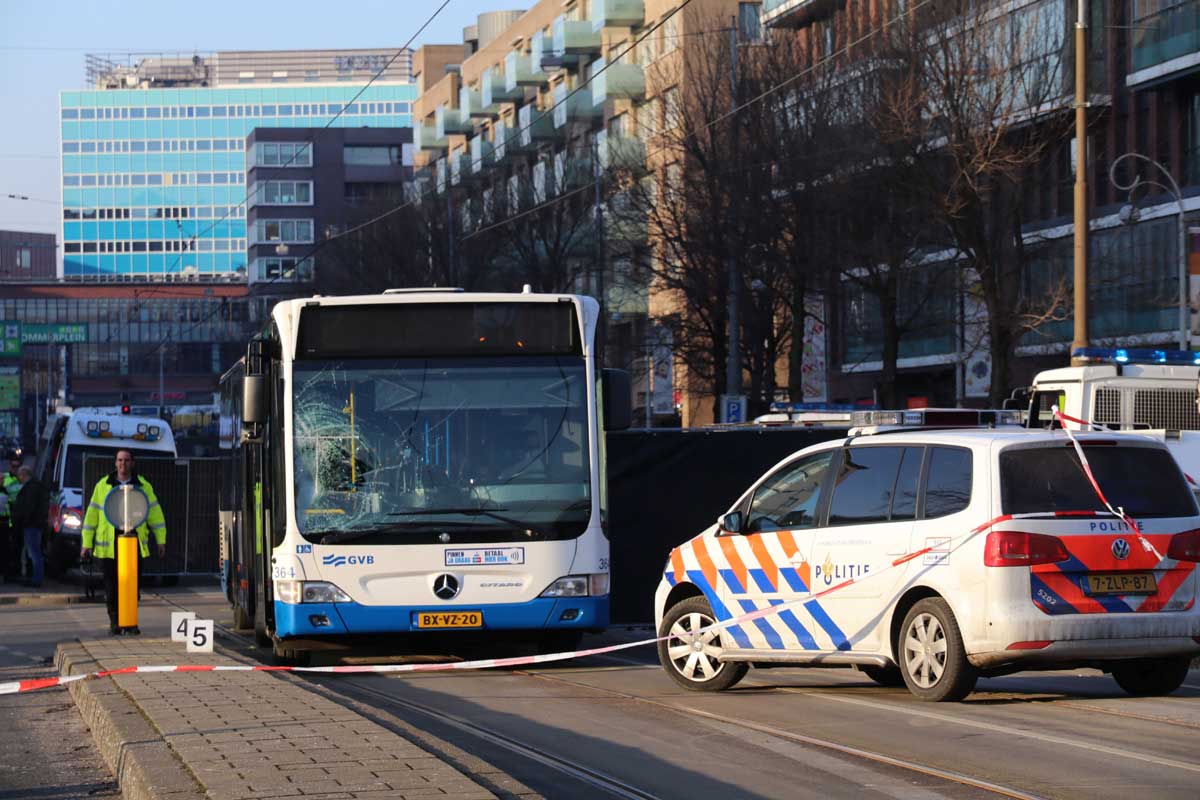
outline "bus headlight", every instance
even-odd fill
[[[303,581],[288,580],[275,582],[276,594],[280,602],[287,604],[314,603],[339,603],[352,602],[351,598],[337,586],[329,582],[317,581]]]
[[[550,598],[597,596],[607,594],[609,589],[609,576],[606,572],[598,574],[567,576],[554,581],[540,596]]]

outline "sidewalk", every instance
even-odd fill
[[[63,605],[92,602],[104,602],[102,588],[97,591],[97,599],[88,600],[85,596],[85,588],[81,580],[73,583],[46,578],[41,587],[34,588],[15,583],[0,583],[0,605],[44,606]]]
[[[71,683],[70,690],[127,800],[159,799],[180,800],[240,800],[295,797],[336,799],[441,797],[456,800],[492,800],[495,795],[410,740],[309,689],[293,676],[260,672],[132,673]],[[122,637],[59,645],[56,661],[64,675],[137,665],[236,664],[244,662],[215,653],[187,655],[183,645],[156,638]]]

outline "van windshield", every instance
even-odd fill
[[[1150,447],[1084,446],[1084,451],[1096,481],[1112,505],[1135,517],[1189,517],[1197,514],[1196,504],[1175,461],[1168,451]],[[1107,511],[1105,507],[1088,481],[1074,447],[1055,445],[1044,447],[1005,450],[999,458],[1003,512],[1007,514],[1046,513],[1061,511]]]
[[[136,463],[146,458],[172,457],[172,453],[160,450],[127,447],[123,445],[113,446],[73,444],[67,447],[63,486],[73,488],[83,488],[83,467],[85,455],[91,457],[102,457],[108,460],[108,471],[115,470],[115,457],[118,449],[129,450],[133,455]]]

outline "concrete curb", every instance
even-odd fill
[[[111,680],[84,680],[69,684],[68,688],[103,758],[111,769],[126,800],[201,800],[207,795],[161,735],[142,714],[134,701]],[[55,661],[63,676],[95,671],[99,665],[80,642],[59,644]]]
[[[28,607],[53,607],[66,605],[102,603],[104,598],[94,599],[89,599],[80,595],[53,594],[41,595],[34,594],[18,595],[0,595],[0,605],[14,605]]]

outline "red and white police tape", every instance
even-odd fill
[[[0,695],[26,692],[66,685],[81,680],[129,674],[184,672],[281,672],[339,674],[431,672],[525,666],[606,654],[657,643],[676,637],[668,632],[668,635],[591,649],[505,658],[433,663],[327,666],[310,667],[253,665],[160,665],[132,666],[77,675],[42,678],[0,683]],[[1001,523],[1016,519],[1047,517],[1046,513],[1005,514],[998,516],[962,535],[940,540],[937,545],[927,546],[898,557],[881,569],[851,578],[811,595],[745,613],[691,632],[693,636],[711,630],[718,630],[769,616],[799,605],[821,598],[899,567],[936,549],[939,553],[952,552],[974,537]],[[1112,515],[1124,520],[1137,535],[1143,546],[1150,552],[1158,554],[1131,518],[1111,506],[1096,481],[1079,442],[1064,425],[1066,434],[1075,447],[1085,474],[1097,495]],[[1055,517],[1095,516],[1104,512],[1054,512]],[[1056,413],[1061,419],[1087,425],[1092,424]]]

